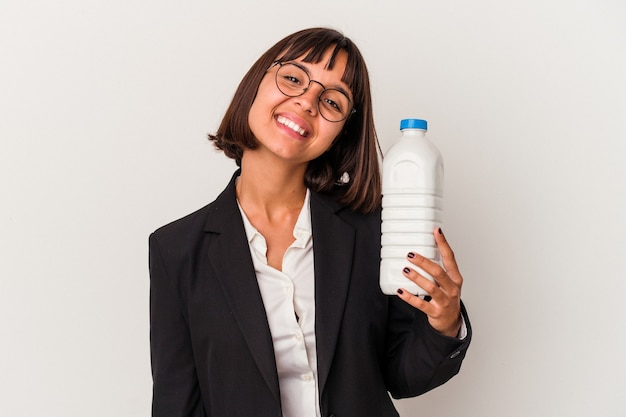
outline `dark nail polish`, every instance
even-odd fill
[[[408,274],[410,271],[411,270],[407,267],[406,266],[403,270],[403,272]]]
[[[397,293],[401,295],[403,294],[403,290],[401,289],[397,289]]]
[[[409,257],[407,258],[414,258],[415,256],[416,255],[412,252],[409,252],[407,256]]]
[[[441,235],[443,235],[442,229],[440,228],[438,228],[438,233]]]

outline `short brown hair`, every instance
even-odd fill
[[[267,70],[279,57],[281,61],[293,60],[304,55],[304,62],[319,63],[329,48],[334,48],[328,66],[329,70],[333,67],[336,55],[342,50],[348,55],[346,67],[342,79],[351,89],[356,112],[349,117],[337,139],[329,150],[314,160],[310,161],[305,176],[305,185],[315,191],[325,193],[335,194],[340,202],[354,210],[366,213],[372,212],[379,207],[381,195],[381,177],[378,157],[380,149],[374,126],[368,70],[360,52],[352,41],[336,30],[324,28],[313,28],[299,31],[284,38],[263,54],[252,66],[240,83],[216,133],[209,136],[215,147],[223,152],[240,166],[244,149],[255,149],[258,144],[248,124],[248,116],[259,86]],[[348,174],[350,179],[346,184],[339,180],[344,174]]]

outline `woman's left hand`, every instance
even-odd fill
[[[442,257],[443,267],[414,252],[410,252],[407,256],[407,260],[432,276],[435,282],[428,279],[421,275],[413,269],[408,267],[403,270],[403,275],[425,290],[431,296],[428,301],[410,293],[405,289],[398,289],[398,296],[409,304],[425,313],[431,326],[441,334],[453,337],[457,336],[462,324],[460,298],[463,279],[460,273],[452,250],[441,230],[437,228],[434,232],[436,242]]]

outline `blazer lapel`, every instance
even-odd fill
[[[355,234],[353,227],[341,220],[337,214],[343,207],[330,198],[311,192],[311,213],[313,236],[315,279],[315,298],[316,302],[315,317],[319,393],[323,392],[329,373],[342,320],[350,280]]]
[[[210,243],[208,256],[216,277],[220,283],[228,303],[254,359],[259,369],[276,400],[280,403],[279,387],[271,335],[262,299],[256,278],[255,272],[243,223],[236,201],[235,184],[236,173],[228,186],[212,205],[205,226],[205,231],[215,234]]]

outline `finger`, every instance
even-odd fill
[[[431,280],[425,277],[413,269],[408,267],[405,267],[402,272],[405,277],[423,289],[427,293],[432,297],[437,297],[440,290],[439,285]]]
[[[457,284],[449,278],[447,272],[438,264],[430,260],[415,252],[411,252],[407,254],[407,260],[433,278],[438,285],[444,288],[448,288],[452,286],[457,286]]]
[[[407,290],[400,287],[397,291],[397,296],[408,304],[424,313],[428,316],[432,315],[434,311],[434,307],[427,301],[423,299],[418,296],[414,295]]]
[[[463,280],[457,264],[454,252],[448,242],[441,228],[437,228],[434,232],[435,239],[442,258],[443,265],[451,280],[455,282],[459,287],[462,286]]]
[[[442,333],[451,335],[458,332],[457,324],[460,311],[459,287],[452,283],[449,291],[445,291],[435,283],[429,280],[410,268],[406,267],[403,270],[404,276],[418,285],[431,295],[422,298],[413,294],[402,288],[397,291],[398,297],[412,306],[425,313],[428,317],[428,321],[433,328]]]

